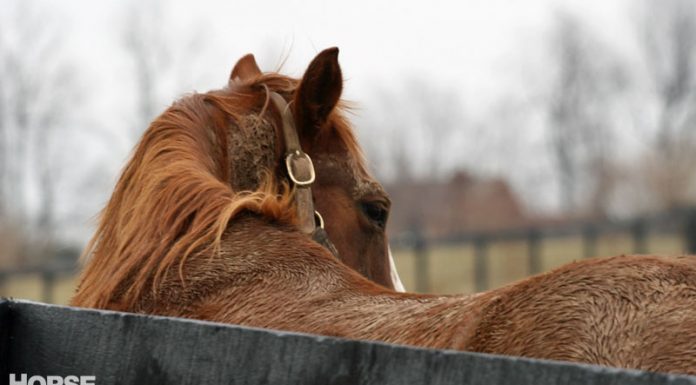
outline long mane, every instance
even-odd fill
[[[265,74],[244,84],[234,84],[222,90],[190,95],[179,100],[153,121],[142,137],[116,185],[110,200],[101,214],[97,230],[84,252],[82,257],[89,260],[82,274],[81,284],[73,301],[83,306],[101,308],[108,306],[112,308],[135,303],[148,288],[154,291],[162,277],[177,267],[180,278],[184,280],[183,264],[190,255],[215,255],[229,221],[243,211],[256,213],[272,221],[291,224],[296,220],[293,207],[292,191],[285,184],[276,182],[270,169],[256,191],[234,191],[229,182],[231,169],[227,130],[238,128],[249,114],[263,115],[268,105],[265,88],[291,96],[299,81],[276,74]],[[347,121],[335,113],[333,126],[348,149],[359,154],[359,148]]]

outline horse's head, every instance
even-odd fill
[[[290,88],[283,90],[275,89],[288,101],[302,150],[312,158],[317,177],[311,188],[314,199],[314,207],[324,220],[326,232],[337,250],[341,260],[368,278],[390,288],[403,289],[394,268],[385,231],[391,202],[382,187],[366,169],[361,151],[339,104],[343,81],[338,59],[338,48],[322,51],[310,64],[303,77]],[[269,91],[269,86],[253,57],[248,54],[238,62],[232,71],[230,88],[242,92],[251,88],[261,93]],[[276,151],[276,164],[283,164],[284,150]],[[289,178],[284,168],[275,170],[280,178]],[[277,117],[274,124],[276,132],[281,132],[281,119]],[[282,135],[277,133],[276,138],[283,142]],[[282,143],[276,148],[284,147]]]
[[[208,290],[214,286],[214,279],[231,279],[227,274],[214,274],[212,266],[203,273],[193,271],[205,265],[211,255],[220,255],[226,232],[239,215],[245,213],[265,219],[266,223],[292,228],[320,240],[344,262],[368,278],[387,287],[401,289],[398,277],[394,274],[385,232],[390,201],[383,189],[368,173],[355,137],[339,106],[342,81],[336,48],[318,54],[301,80],[297,80],[275,73],[262,73],[250,54],[236,63],[227,88],[200,94],[192,94],[176,102],[151,123],[125,168],[101,217],[99,226],[85,252],[91,259],[83,271],[81,284],[72,303],[80,306],[137,309],[150,302],[145,291],[149,289],[152,295],[171,284],[176,268],[182,285],[188,280],[205,278]],[[327,236],[334,243],[326,242],[325,232],[315,230],[314,209],[324,217]],[[195,294],[195,289],[175,291],[178,295]],[[312,168],[304,153],[309,154],[317,168]]]

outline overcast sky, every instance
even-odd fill
[[[231,1],[199,0],[195,1],[163,1],[169,18],[175,20],[171,34],[182,39],[195,28],[210,42],[205,53],[204,76],[193,74],[199,80],[193,83],[199,91],[221,86],[235,60],[247,52],[255,53],[263,69],[275,69],[282,58],[288,57],[283,70],[288,74],[299,76],[316,52],[335,45],[341,49],[340,60],[347,80],[346,97],[360,102],[374,85],[386,86],[397,85],[406,75],[417,75],[459,90],[475,110],[494,99],[527,67],[535,65],[543,44],[539,44],[557,9],[569,8],[579,13],[608,40],[625,40],[625,1],[586,0],[581,2],[557,0],[399,1]],[[117,78],[119,26],[123,18],[123,1],[66,0],[47,4],[62,18],[66,18],[65,31],[69,43],[92,76]],[[526,62],[516,62],[524,57]]]

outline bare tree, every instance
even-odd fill
[[[161,26],[162,21],[161,4],[155,1],[146,1],[141,4],[131,3],[127,13],[125,27],[123,31],[123,43],[127,53],[131,57],[135,78],[136,118],[131,140],[135,139],[155,116],[160,99],[158,88],[162,87],[160,78],[161,74],[167,70],[170,56],[169,48]]]
[[[55,186],[60,174],[61,161],[56,152],[56,139],[64,134],[69,117],[79,93],[74,76],[74,69],[68,60],[62,56],[62,42],[56,25],[33,2],[9,2],[3,6],[5,11],[0,24],[0,205],[3,216],[20,222],[47,246],[52,242],[55,225]],[[31,203],[26,199],[29,195],[36,197]],[[40,244],[33,240],[32,245]]]
[[[551,80],[549,94],[546,103],[551,154],[559,183],[559,196],[562,209],[571,212],[591,210],[595,214],[604,215],[607,210],[609,192],[612,183],[611,148],[614,135],[612,124],[612,100],[625,84],[617,63],[594,37],[590,36],[579,20],[569,14],[558,13],[550,44],[552,63],[555,73]]]
[[[410,119],[402,114],[404,109],[403,100],[398,93],[389,92],[381,90],[376,93],[376,100],[368,104],[368,110],[362,110],[358,117],[359,121],[357,125],[359,132],[364,139],[362,142],[376,174],[380,180],[392,182],[411,181],[415,176],[415,163],[408,157],[409,149],[409,134],[411,130],[408,124]]]
[[[665,207],[679,206],[694,200],[693,191],[688,190],[696,184],[696,173],[692,165],[696,162],[696,5],[692,0],[665,0],[660,2],[648,1],[643,2],[643,13],[638,22],[639,39],[642,44],[648,76],[653,94],[656,116],[649,131],[651,135],[649,141],[652,145],[652,171],[649,176],[660,200],[659,205]]]
[[[459,166],[461,154],[467,152],[460,144],[471,128],[471,124],[463,110],[463,104],[457,93],[446,88],[418,78],[411,78],[405,82],[404,86],[393,91],[382,91],[377,93],[377,100],[370,105],[374,108],[359,126],[367,126],[362,132],[367,136],[364,143],[371,158],[380,160],[376,163],[378,175],[385,180],[393,182],[401,182],[417,179],[433,180],[441,177]],[[468,148],[475,148],[474,140],[470,140]]]
[[[458,135],[471,128],[471,122],[465,119],[464,106],[458,94],[448,89],[439,88],[421,79],[412,81],[407,93],[414,98],[415,123],[420,125],[420,129],[424,143],[423,147],[426,166],[425,175],[437,177],[454,168],[455,164],[447,164],[448,159],[451,163],[456,156],[451,156],[464,149],[452,146]]]
[[[1,85],[6,84],[8,75],[5,69],[6,65],[4,57],[0,55],[0,227],[9,215],[8,201],[9,187],[9,163],[10,159],[9,148],[9,144],[10,140],[9,135],[8,108],[7,104],[8,98],[7,96],[8,90]],[[0,53],[6,51],[4,39],[0,38]]]
[[[168,6],[159,0],[132,1],[127,7],[121,36],[124,49],[132,64],[135,85],[134,94],[136,117],[129,137],[133,142],[164,107],[182,90],[190,90],[192,86],[193,68],[205,47],[201,23],[187,25],[174,25],[168,10]]]

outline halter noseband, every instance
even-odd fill
[[[285,146],[285,168],[291,183],[295,188],[295,200],[300,232],[309,235],[317,242],[323,245],[337,257],[338,253],[324,229],[324,221],[321,215],[315,210],[311,187],[316,177],[315,170],[311,158],[302,150],[295,125],[293,116],[288,104],[282,96],[275,92],[267,91],[271,101],[280,114],[282,121],[282,129]]]

